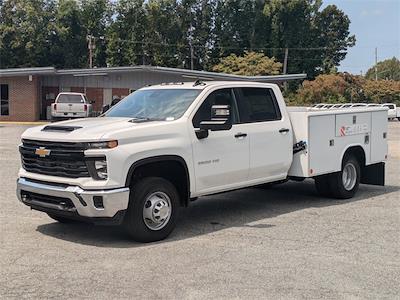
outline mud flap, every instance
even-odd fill
[[[386,163],[382,162],[366,166],[362,169],[361,173],[361,178],[360,183],[364,184],[385,186],[385,164]]]

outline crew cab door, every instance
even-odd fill
[[[242,184],[247,180],[249,167],[249,139],[243,132],[244,125],[237,123],[237,108],[234,96],[233,90],[229,88],[225,88],[211,92],[202,103],[194,114],[190,128],[192,138],[193,158],[196,181],[196,194],[202,194],[222,191],[230,189]],[[207,121],[211,119],[211,107],[214,105],[229,105],[231,108],[232,128],[228,130],[214,131],[208,131],[208,136],[204,138],[198,138],[195,132],[199,130],[200,121]]]
[[[235,89],[235,91],[240,119],[243,127],[242,131],[248,135],[250,145],[249,177],[248,180],[253,183],[274,181],[286,178],[288,170],[292,161],[292,133],[290,120],[283,101],[278,103],[276,95],[272,88],[260,87],[243,87]],[[278,90],[279,97],[283,97]]]

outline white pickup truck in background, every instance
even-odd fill
[[[382,107],[318,110],[310,108],[287,108],[278,85],[247,82],[198,82],[164,84],[143,88],[131,94],[98,118],[73,120],[31,128],[23,133],[20,148],[22,162],[17,187],[18,199],[33,209],[45,212],[54,219],[63,222],[73,219],[102,224],[122,224],[134,240],[145,242],[161,240],[171,233],[176,223],[178,208],[187,206],[198,197],[252,186],[311,178],[315,180],[316,188],[321,195],[341,199],[353,197],[357,191],[360,183],[384,185],[385,162],[387,155],[387,109]]]
[[[392,103],[386,103],[382,104],[383,107],[387,107],[388,109],[388,118],[389,120],[393,120],[397,118],[400,122],[400,115],[398,115],[398,110],[396,104]]]
[[[86,95],[81,93],[67,92],[59,93],[54,102],[51,106],[51,115],[53,120],[67,119],[72,118],[81,118],[90,117],[92,114],[92,102],[87,99]]]

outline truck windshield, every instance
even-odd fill
[[[139,90],[126,97],[104,114],[105,117],[130,117],[134,119],[159,120],[174,120],[180,118],[202,90],[197,89],[155,89],[151,90]]]
[[[81,95],[67,94],[60,94],[58,97],[56,102],[59,103],[84,103],[84,100]]]

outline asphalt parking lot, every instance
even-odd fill
[[[167,241],[149,244],[141,244],[130,241],[117,227],[97,227],[78,223],[66,225],[55,222],[42,213],[32,211],[18,202],[15,193],[15,183],[20,162],[17,147],[20,135],[27,127],[12,125],[0,125],[0,298],[107,298],[111,299],[134,298],[203,299],[207,298],[320,299],[400,299],[400,122],[389,122],[389,154],[387,166],[387,186],[379,187],[362,185],[356,198],[344,201],[325,199],[317,196],[312,180],[301,183],[292,182],[265,190],[253,188],[199,199],[190,208],[183,210],[176,229]]]

